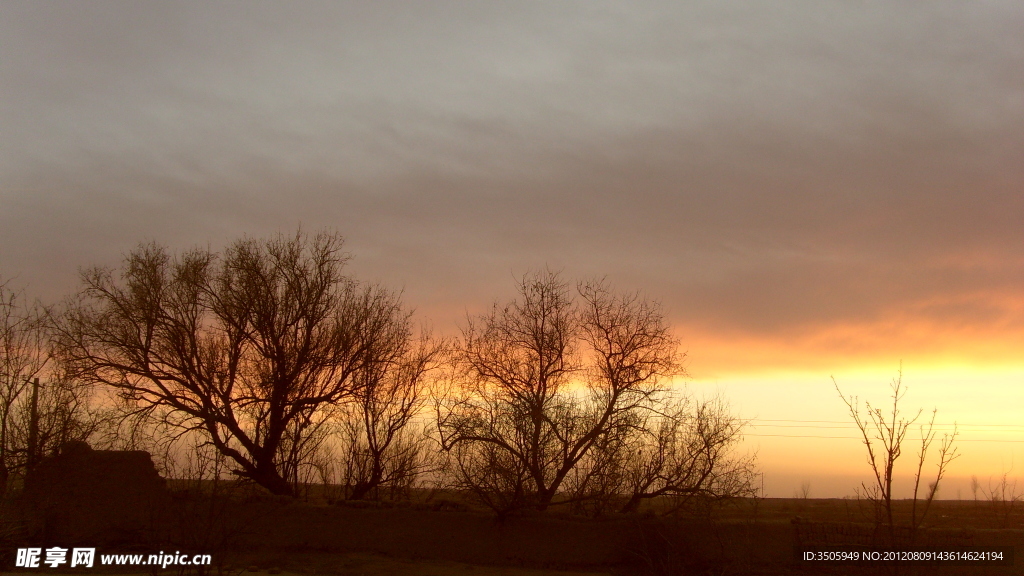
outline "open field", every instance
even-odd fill
[[[714,510],[708,516],[668,518],[648,513],[587,518],[557,512],[520,514],[500,521],[491,514],[473,510],[454,510],[420,504],[393,505],[361,503],[320,504],[277,498],[235,500],[216,503],[179,496],[148,531],[98,540],[92,535],[67,533],[32,545],[97,545],[98,553],[148,553],[171,549],[212,554],[214,564],[204,573],[237,576],[255,573],[425,576],[429,575],[538,576],[597,574],[652,576],[675,574],[758,574],[877,573],[861,566],[833,567],[831,572],[818,566],[803,566],[794,559],[795,546],[868,545],[875,534],[866,503],[851,499],[766,499],[737,501]],[[1024,551],[1021,511],[989,502],[936,501],[930,512],[928,526],[916,535],[915,543],[940,547],[1010,546]],[[911,566],[906,573],[965,574],[1021,574],[1020,566],[960,567]],[[164,574],[201,573],[170,568],[154,572]],[[9,538],[9,550],[29,543]],[[90,574],[105,573],[98,565]]]
[[[1024,502],[994,502],[986,500],[935,500],[926,517],[925,526],[937,529],[1024,529]],[[793,519],[797,517],[814,522],[871,523],[873,519],[869,503],[852,498],[832,499],[768,498],[757,502],[756,518],[765,521]],[[715,516],[720,519],[740,520],[751,516],[753,504],[748,502],[741,506],[725,507]],[[894,502],[898,520],[909,520],[911,501],[899,500]]]

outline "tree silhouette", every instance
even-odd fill
[[[897,521],[894,515],[893,494],[892,487],[896,462],[902,454],[903,443],[909,430],[922,415],[924,409],[920,409],[910,417],[900,411],[900,403],[906,393],[902,380],[902,363],[896,377],[890,383],[891,397],[891,407],[888,411],[866,402],[863,411],[857,398],[843,394],[833,377],[833,384],[859,431],[867,452],[867,461],[873,471],[874,484],[862,483],[858,492],[863,495],[874,505],[876,527],[886,526],[890,544],[895,542]],[[919,515],[919,493],[923,470],[929,451],[938,435],[935,429],[936,408],[927,424],[919,424],[920,446],[918,451],[911,506],[910,530],[915,535],[925,518],[951,462],[958,457],[957,449],[954,445],[958,432],[955,424],[951,433],[944,434],[940,442],[935,480],[930,483]]]
[[[363,286],[341,273],[346,260],[338,234],[320,233],[311,238],[300,231],[293,237],[237,240],[221,254],[198,248],[174,257],[158,244],[142,245],[128,255],[120,271],[97,267],[82,273],[84,288],[58,322],[62,358],[82,380],[114,387],[135,409],[135,416],[156,418],[183,431],[201,431],[210,443],[235,465],[235,473],[258,483],[275,494],[291,494],[290,476],[311,439],[329,415],[329,407],[352,396],[360,386],[356,376],[380,359],[376,349],[394,329],[400,306],[397,296],[379,287]]]
[[[0,284],[0,495],[4,495],[18,451],[14,438],[19,405],[33,405],[33,397],[38,402],[39,377],[50,360],[50,353],[46,329],[47,311],[40,306],[26,304],[24,293],[9,289],[6,281]],[[37,454],[25,444],[20,447],[23,452],[31,452],[30,459]]]
[[[58,451],[68,441],[85,441],[105,423],[106,411],[94,403],[92,387],[70,377],[59,362],[54,362],[50,310],[37,302],[28,304],[24,292],[10,289],[6,283],[0,283],[0,495],[3,495],[12,476],[27,476],[44,457]]]
[[[722,400],[695,401],[687,397],[664,401],[656,414],[651,414],[644,426],[630,434],[624,458],[619,460],[625,482],[623,492],[630,497],[620,511],[627,512],[636,511],[643,500],[661,497],[672,497],[676,502],[669,510],[678,509],[695,496],[714,499],[755,496],[754,480],[756,475],[753,456],[736,457],[731,453],[741,439],[744,422],[731,415]]]
[[[502,514],[529,505],[542,511],[552,504],[567,477],[587,453],[609,436],[634,426],[637,411],[649,410],[671,377],[683,374],[677,340],[670,334],[657,305],[634,294],[615,294],[602,282],[584,282],[572,289],[554,272],[527,275],[519,282],[519,298],[469,322],[453,349],[454,383],[448,395],[438,403],[438,424],[443,447],[452,453],[460,484],[476,493],[484,502]]]
[[[420,413],[427,398],[425,390],[427,374],[435,365],[442,349],[440,344],[425,334],[413,339],[407,313],[394,319],[389,330],[374,348],[375,358],[356,374],[357,387],[351,402],[342,407],[340,416],[342,445],[345,464],[343,480],[348,490],[348,498],[354,500],[376,498],[380,488],[387,487],[396,492],[408,487],[429,465],[426,455],[426,437],[411,430],[410,425]]]

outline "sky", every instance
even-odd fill
[[[961,457],[950,474],[985,479],[1024,471],[1024,39],[1024,5],[1017,1],[671,2],[113,2],[67,3],[2,0],[0,9],[0,274],[48,302],[76,290],[79,267],[118,264],[123,254],[147,239],[179,249],[200,245],[221,246],[237,238],[327,228],[345,235],[353,275],[403,289],[405,301],[441,332],[453,332],[466,315],[512,295],[515,276],[547,266],[575,279],[597,276],[660,301],[688,353],[689,387],[699,394],[722,394],[752,425],[744,447],[758,452],[770,494],[784,496],[811,480],[813,496],[848,495],[867,466],[855,439],[805,437],[852,434],[832,376],[844,393],[881,403],[902,362],[907,411],[939,409],[941,424],[961,423]]]

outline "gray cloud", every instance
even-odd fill
[[[841,322],[873,321],[901,311],[950,324],[1020,328],[1024,199],[1024,37],[1024,9],[1012,2],[902,4],[793,2],[722,6],[709,3],[579,4],[383,3],[106,3],[82,4],[4,3],[0,12],[0,271],[30,283],[32,291],[52,298],[72,288],[77,266],[109,262],[145,238],[178,246],[222,243],[238,236],[328,226],[347,235],[359,274],[406,287],[408,299],[427,313],[446,318],[508,292],[511,274],[547,264],[576,275],[607,274],[621,286],[641,288],[664,301],[675,318],[716,330],[772,335]]]

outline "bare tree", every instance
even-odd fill
[[[374,359],[356,374],[357,388],[351,402],[342,408],[341,435],[346,458],[344,482],[349,489],[348,498],[354,500],[379,497],[379,488],[388,487],[397,493],[409,487],[416,477],[429,467],[426,451],[426,437],[411,427],[428,397],[425,391],[425,378],[434,365],[441,351],[441,346],[426,334],[414,339],[409,323],[409,315],[396,310],[390,331],[382,335],[373,349]]]
[[[12,449],[12,427],[20,399],[23,405],[27,395],[30,409],[38,404],[39,377],[50,360],[50,351],[46,330],[47,311],[39,304],[26,304],[24,292],[9,289],[7,281],[0,284],[0,495],[4,494],[11,474],[12,457],[17,451]],[[35,447],[22,446],[22,450],[32,454],[36,453]]]
[[[311,238],[299,231],[294,237],[236,241],[221,254],[199,248],[174,257],[156,244],[142,245],[127,256],[121,271],[95,267],[82,273],[84,288],[58,322],[62,358],[86,381],[113,387],[145,417],[155,417],[182,431],[199,430],[235,467],[234,473],[257,482],[275,494],[291,494],[296,454],[300,454],[324,417],[322,410],[350,397],[359,388],[355,376],[373,359],[372,348],[392,327],[399,302],[395,295],[378,287],[364,287],[341,273],[348,256],[341,252],[342,240],[337,234],[321,233]]]
[[[668,403],[653,415],[638,437],[636,449],[629,450],[625,463],[626,493],[631,497],[622,508],[623,513],[635,511],[643,500],[667,496],[675,500],[675,504],[669,508],[669,512],[679,509],[695,497],[714,500],[755,495],[754,481],[757,476],[752,455],[740,456],[733,453],[741,439],[744,422],[731,415],[721,398],[697,402],[685,397]]]
[[[494,443],[484,442],[459,442],[449,447],[451,458],[447,463],[454,478],[454,487],[474,495],[479,502],[491,509],[501,517],[527,506],[531,478],[527,463],[516,454]]]
[[[663,512],[669,514],[682,510],[695,501],[704,503],[754,495],[756,474],[753,455],[737,455],[735,449],[740,441],[744,422],[732,416],[720,398],[699,401],[685,395],[660,398],[651,409],[635,413],[635,425],[604,436],[574,470],[568,481],[568,489],[578,511],[600,514],[614,507],[624,513],[635,512],[645,500],[661,499],[664,503]]]
[[[935,480],[928,484],[928,490],[923,503],[923,507],[918,515],[919,492],[924,466],[929,451],[937,436],[935,429],[935,421],[938,409],[934,409],[928,424],[920,426],[920,446],[917,453],[918,461],[914,479],[914,486],[912,498],[911,527],[915,531],[921,526],[937,493],[940,482],[947,471],[949,463],[959,456],[954,443],[959,431],[954,423],[953,433],[944,434],[940,441],[938,452],[939,458]]]
[[[890,541],[894,541],[896,524],[894,516],[892,487],[895,465],[902,453],[902,446],[909,429],[924,412],[920,409],[910,418],[901,413],[899,405],[906,392],[902,384],[902,366],[891,383],[891,409],[887,412],[866,402],[863,413],[856,397],[845,397],[833,377],[833,383],[860,432],[875,481],[871,486],[861,484],[862,494],[874,505],[877,525],[884,524],[888,529]],[[934,482],[930,483],[921,517],[917,515],[920,483],[925,462],[936,435],[934,424],[937,411],[933,411],[932,417],[928,424],[920,426],[921,438],[912,500],[911,529],[915,531],[921,525],[951,461],[958,456],[954,443],[958,431],[944,435],[940,443],[937,471]]]
[[[456,384],[449,395],[437,404],[439,430],[443,447],[454,455],[459,479],[500,513],[530,505],[542,511],[554,503],[565,479],[585,456],[608,435],[635,425],[635,413],[649,408],[672,376],[683,374],[677,340],[669,333],[659,307],[635,294],[614,294],[601,282],[581,283],[574,291],[553,272],[524,276],[519,285],[519,298],[479,318],[470,319],[453,351]]]
[[[27,304],[24,293],[10,290],[6,284],[0,284],[0,496],[4,493],[12,475],[26,476],[47,455],[56,453],[65,442],[87,440],[104,424],[108,412],[94,403],[94,390],[88,385],[69,376],[61,363],[54,361],[50,310],[38,302]]]
[[[991,477],[988,482],[988,489],[981,488],[983,495],[989,502],[992,511],[999,520],[998,528],[1008,528],[1012,514],[1019,508],[1020,502],[1024,501],[1024,492],[1017,489],[1017,481],[1009,479],[1010,471],[1004,471],[999,481],[993,484]],[[972,480],[977,483],[976,475]]]
[[[32,394],[24,394],[12,412],[12,425],[9,430],[11,444],[10,453],[27,473],[46,456],[57,454],[66,443],[74,441],[88,441],[107,427],[113,412],[100,401],[93,386],[68,376],[58,364],[47,371],[48,375],[38,380],[33,380]]]
[[[282,475],[292,487],[292,494],[299,497],[305,488],[308,497],[308,489],[316,475],[316,467],[321,461],[320,455],[326,451],[328,441],[331,435],[333,421],[338,410],[337,406],[326,404],[315,410],[292,422],[286,429],[281,441],[280,458]]]
[[[811,483],[809,480],[801,483],[800,491],[796,495],[796,497],[804,501],[808,500],[811,492]]]

